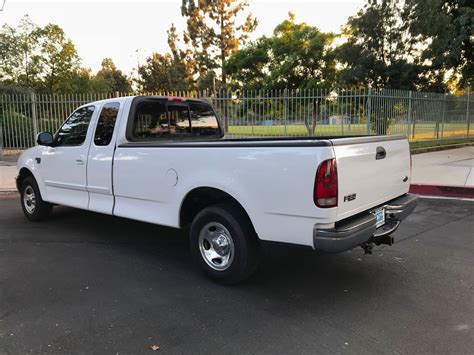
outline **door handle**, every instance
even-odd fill
[[[84,160],[82,159],[76,159],[76,164],[81,165],[85,164],[84,163]]]
[[[376,148],[376,160],[384,159],[386,156],[386,150],[382,147],[380,146]]]

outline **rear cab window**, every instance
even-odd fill
[[[222,132],[216,115],[212,108],[209,104],[202,102],[188,100],[184,101],[170,101],[160,98],[138,98],[132,107],[127,128],[127,140],[136,142],[143,141],[178,140],[187,140],[213,138],[222,138]]]

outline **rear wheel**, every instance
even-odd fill
[[[202,209],[194,219],[190,231],[190,243],[191,251],[205,273],[213,279],[221,283],[228,284],[237,283],[249,277],[257,268],[259,257],[259,248],[258,239],[249,219],[239,206],[233,203],[223,203]]]
[[[52,210],[52,206],[50,203],[43,201],[37,184],[35,180],[32,176],[28,176],[22,182],[20,191],[21,195],[21,205],[24,213],[27,218],[31,221],[40,221],[46,219],[50,215]]]

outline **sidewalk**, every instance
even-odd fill
[[[422,184],[444,186],[463,186],[474,187],[474,146],[460,148],[414,155],[412,157],[412,171],[411,184]]]
[[[451,186],[462,187],[461,196],[466,191],[474,189],[474,147],[471,146],[462,148],[412,155],[412,174],[411,183],[414,187],[418,185],[423,188],[437,186],[435,187]],[[16,190],[15,182],[16,170],[16,162],[0,162],[0,191],[11,190]],[[426,193],[437,195],[436,190],[431,189],[432,193]],[[412,191],[418,193],[423,193],[420,191]]]
[[[16,190],[15,182],[16,172],[16,163],[14,162],[6,162],[0,161],[0,192],[3,191],[7,191]]]

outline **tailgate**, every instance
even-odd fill
[[[338,188],[338,220],[348,217],[381,204],[408,192],[410,184],[410,158],[409,145],[405,136],[376,136],[372,137],[361,137],[333,139],[332,141],[337,162]]]

